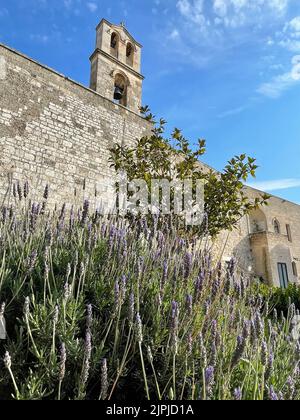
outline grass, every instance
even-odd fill
[[[31,203],[19,190],[21,201],[1,210],[0,235],[0,316],[6,317],[7,339],[0,341],[0,399],[39,400],[44,399],[91,400],[106,399],[120,402],[132,399],[136,401],[169,399],[186,400],[192,399],[211,400],[297,400],[300,396],[300,380],[299,367],[300,345],[291,337],[291,321],[297,311],[291,304],[287,317],[275,314],[269,306],[268,301],[253,293],[249,278],[237,274],[234,259],[226,269],[212,259],[204,237],[199,242],[183,240],[170,226],[148,228],[146,222],[141,221],[130,227],[121,219],[101,217],[98,213],[91,213],[87,201],[80,211],[67,211],[64,205],[61,210],[47,211],[46,199],[40,204]]]

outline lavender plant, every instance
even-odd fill
[[[267,305],[253,291],[250,279],[238,274],[235,259],[231,261],[228,269],[215,260],[210,249],[206,249],[207,241],[198,241],[180,237],[175,227],[158,222],[150,232],[145,223],[127,225],[123,219],[114,217],[106,218],[93,211],[91,203],[85,202],[81,210],[64,207],[47,211],[49,189],[47,185],[42,203],[31,203],[28,183],[23,188],[19,182],[13,189],[15,196],[13,204],[1,209],[0,232],[0,302],[6,325],[7,339],[0,342],[0,399],[101,399],[116,400],[133,398],[137,401],[146,399],[275,400],[300,400],[300,344],[291,333],[292,319],[295,313],[292,304],[287,317],[270,315]]]

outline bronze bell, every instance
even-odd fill
[[[119,88],[121,87],[116,86],[115,88],[114,95],[114,99],[117,100],[121,100],[123,97],[123,89]]]

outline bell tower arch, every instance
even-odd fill
[[[124,24],[116,25],[102,19],[96,29],[96,48],[90,59],[91,63],[91,67],[90,88],[94,90],[103,96],[115,102],[120,105],[124,106],[137,113],[138,113],[141,105],[142,89],[142,83],[144,79],[141,73],[141,53],[142,47],[131,35],[126,29]]]

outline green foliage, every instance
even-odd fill
[[[135,146],[131,147],[124,145],[115,145],[110,149],[112,166],[118,171],[122,170],[126,172],[129,180],[141,179],[146,181],[150,190],[151,179],[184,180],[184,179],[201,180],[205,181],[205,211],[209,220],[209,232],[213,237],[223,230],[231,230],[235,228],[238,222],[245,214],[261,205],[266,205],[270,196],[263,194],[254,200],[250,200],[244,190],[244,184],[250,176],[254,177],[257,167],[256,160],[243,154],[230,160],[221,173],[211,170],[203,169],[199,163],[199,158],[205,154],[206,148],[206,141],[200,138],[196,147],[192,148],[179,129],[175,128],[170,138],[165,138],[165,126],[166,122],[162,119],[157,122],[147,106],[140,110],[145,118],[153,123],[152,134],[137,140]],[[199,229],[194,229],[195,233],[199,234]]]
[[[260,285],[254,288],[254,293],[258,294],[268,301],[272,308],[276,309],[279,315],[281,312],[287,315],[290,307],[292,304],[295,305],[296,310],[300,310],[300,287],[295,284],[289,284],[289,286],[285,289],[275,287],[271,287],[263,285]]]

